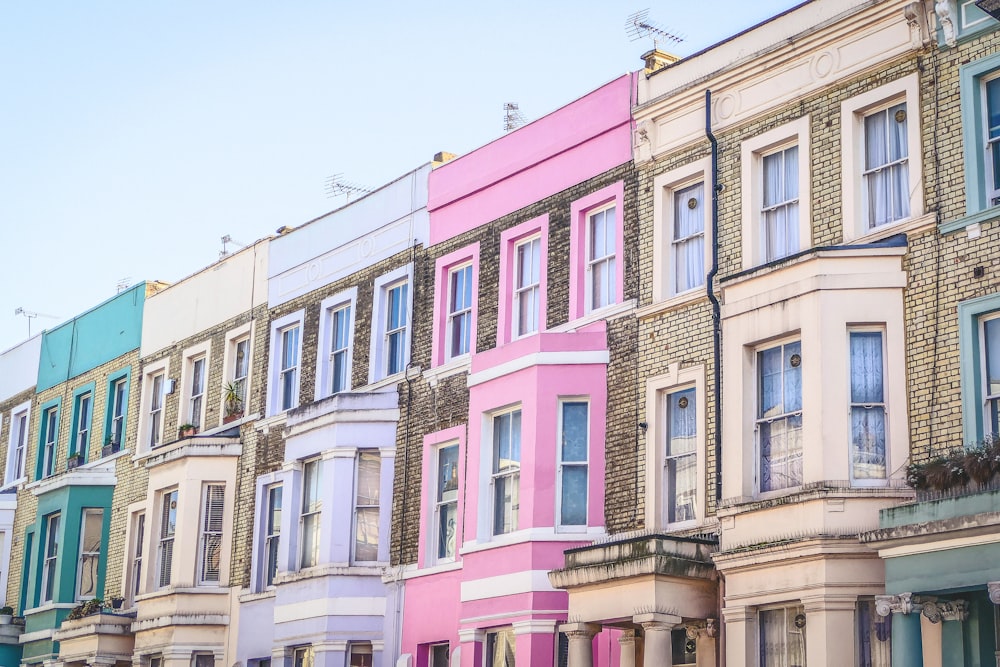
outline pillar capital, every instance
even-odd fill
[[[914,603],[912,593],[903,593],[896,595],[875,595],[875,609],[877,614],[883,617],[887,616],[891,613],[904,614],[908,614],[912,612],[914,608]]]
[[[673,614],[659,613],[646,613],[633,616],[633,622],[642,626],[644,630],[649,631],[670,630],[674,627],[682,623],[683,619],[679,616]]]
[[[700,637],[708,637],[712,638],[717,637],[718,629],[717,619],[710,618],[703,622],[690,623],[685,625],[686,635],[688,639],[697,639]]]
[[[990,601],[996,605],[1000,605],[1000,580],[995,582],[988,582],[987,587]]]
[[[621,646],[630,646],[634,645],[636,638],[636,631],[633,629],[624,629],[619,636],[618,641]]]
[[[601,625],[592,623],[575,622],[571,623],[562,624],[558,626],[559,631],[571,638],[576,637],[585,637],[592,638],[601,632]]]
[[[938,623],[942,621],[965,621],[968,617],[968,602],[964,600],[938,601],[934,600],[927,600],[921,606],[921,614],[933,623]]]

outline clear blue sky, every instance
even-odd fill
[[[31,333],[58,324],[114,295],[117,282],[155,279],[173,282],[217,260],[223,234],[248,244],[284,225],[297,225],[345,203],[326,196],[323,181],[335,172],[356,183],[374,188],[430,160],[435,151],[467,152],[502,134],[503,102],[517,102],[528,120],[549,112],[621,74],[637,69],[651,41],[630,41],[623,28],[628,15],[645,7],[612,0],[465,2],[358,2],[298,0],[286,3],[240,0],[189,1],[27,0],[0,5],[0,352],[27,338],[28,322],[15,308],[59,317],[34,319]],[[683,57],[799,3],[795,0],[693,2],[672,0],[650,5],[650,19],[688,39],[665,48]]]

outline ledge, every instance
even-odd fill
[[[940,234],[946,235],[961,231],[972,225],[988,222],[995,220],[1000,219],[1000,206],[995,206],[984,210],[969,214],[963,217],[947,222],[938,224],[938,230]]]
[[[274,585],[278,587],[300,581],[330,576],[348,576],[381,577],[390,564],[386,562],[366,566],[339,564],[324,564],[293,572],[279,572],[274,579]]]
[[[914,491],[899,481],[897,486],[865,487],[852,487],[849,482],[824,481],[812,483],[769,497],[741,497],[726,499],[720,502],[716,515],[720,518],[792,504],[797,504],[805,501],[832,498],[899,498],[903,500],[913,500]]]
[[[53,641],[64,641],[80,637],[87,637],[98,634],[127,636],[131,634],[131,628],[135,615],[131,614],[98,613],[78,619],[64,620],[60,628],[53,635]]]

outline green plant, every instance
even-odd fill
[[[0,607],[0,615],[4,615],[11,616],[13,615],[14,611],[12,607],[8,605],[6,606]]]
[[[226,416],[232,416],[243,412],[243,405],[242,386],[234,382],[227,382],[223,387],[223,395],[224,399]]]
[[[82,618],[99,613],[104,607],[104,601],[100,598],[95,597],[80,603],[71,610],[67,617],[68,621]]]

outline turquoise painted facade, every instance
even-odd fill
[[[59,483],[53,490],[39,494],[36,521],[27,527],[25,534],[25,574],[22,584],[22,606],[17,612],[25,615],[25,633],[44,632],[57,628],[81,598],[80,589],[93,586],[97,597],[103,597],[113,488],[113,484],[80,485]],[[97,562],[97,582],[91,582],[82,567],[81,542],[85,513],[101,511],[101,550]],[[49,637],[23,643],[22,662],[31,664],[54,658],[58,655],[58,645]],[[53,558],[52,543],[57,545]]]
[[[147,283],[142,282],[65,323],[43,334],[36,392],[42,392],[139,347],[141,341],[142,317],[146,297]]]

